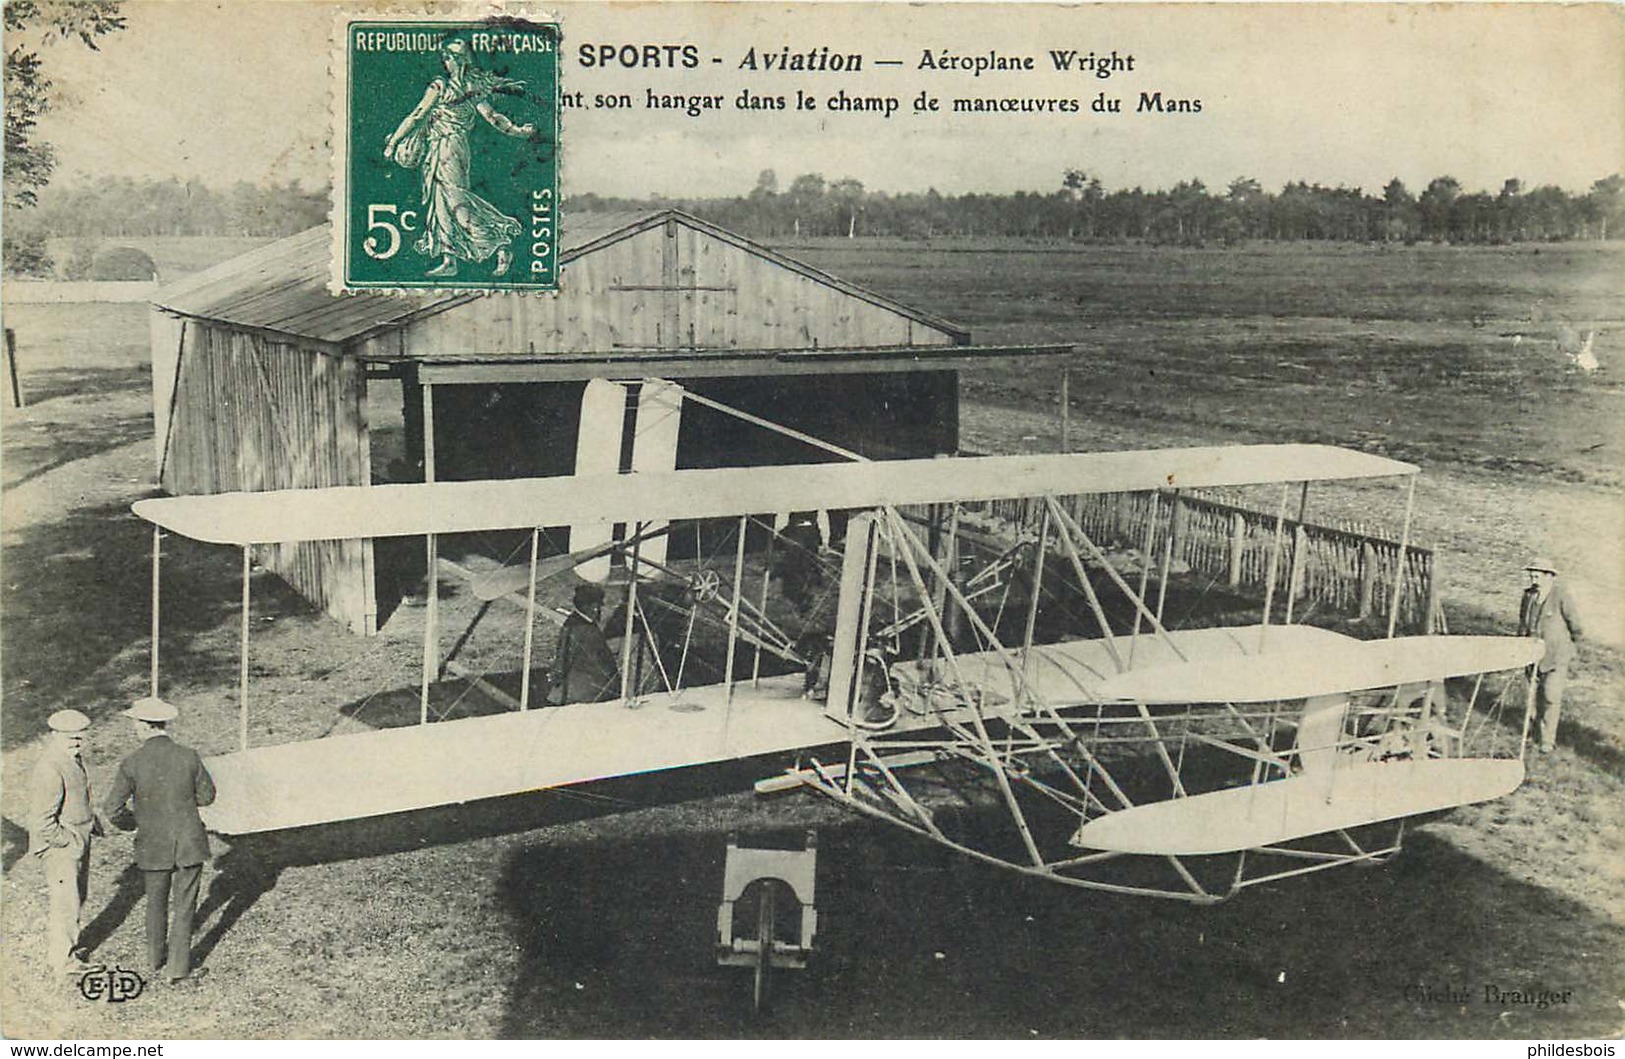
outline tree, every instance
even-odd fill
[[[1600,224],[1599,239],[1606,240],[1611,226],[1616,233],[1625,229],[1625,176],[1615,174],[1594,182],[1586,198],[1589,208],[1595,215]]]
[[[1408,244],[1414,242],[1417,235],[1416,224],[1416,199],[1397,175],[1385,187],[1383,193],[1384,216],[1383,223],[1383,235],[1386,240],[1400,239]]]
[[[1180,181],[1168,194],[1168,202],[1176,232],[1176,241],[1182,245],[1201,245],[1205,238],[1213,204],[1202,181],[1196,177],[1188,181]]]
[[[1086,239],[1094,240],[1099,213],[1106,196],[1102,183],[1098,177],[1076,168],[1069,168],[1064,172],[1063,191],[1068,197],[1080,204],[1084,222],[1084,235]],[[1069,227],[1068,233],[1069,239],[1076,233]]]
[[[1262,234],[1265,212],[1268,206],[1268,198],[1259,181],[1249,177],[1237,177],[1230,182],[1225,197],[1227,209],[1221,234],[1226,243],[1232,245],[1245,237],[1255,237]]]
[[[1450,233],[1449,227],[1452,209],[1462,190],[1459,181],[1449,175],[1433,178],[1418,200],[1426,233],[1435,241],[1447,239]]]
[[[38,190],[47,184],[56,163],[51,146],[33,138],[37,120],[52,107],[52,84],[39,53],[30,46],[73,38],[92,50],[98,50],[97,38],[124,28],[124,19],[119,13],[120,0],[12,0],[4,6],[4,30],[14,41],[20,34],[25,40],[6,51],[4,77],[5,110],[4,201],[7,206],[32,205]]]
[[[836,180],[830,184],[828,190],[839,211],[847,217],[847,238],[854,238],[856,231],[858,214],[863,210],[864,188],[862,182],[849,177]]]
[[[817,223],[824,211],[826,204],[826,183],[823,175],[814,173],[800,175],[793,180],[787,194],[793,210],[793,228],[796,235],[809,234],[822,234]],[[806,217],[805,231],[803,221]]]
[[[1523,183],[1520,178],[1512,177],[1505,180],[1495,202],[1497,240],[1502,241],[1523,237],[1522,210]]]
[[[0,254],[3,258],[5,272],[15,275],[49,278],[55,273],[55,263],[48,249],[46,232],[40,228],[8,220],[4,226],[3,238],[0,242]]]
[[[1525,197],[1525,209],[1531,237],[1544,240],[1558,240],[1567,236],[1575,219],[1572,201],[1567,193],[1553,185],[1542,185],[1529,192]]]

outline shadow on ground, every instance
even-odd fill
[[[745,787],[762,776],[780,770],[784,763],[776,758],[756,758],[709,767],[618,778],[565,788],[379,817],[235,838],[215,861],[199,906],[200,935],[194,954],[202,961],[260,898],[274,889],[285,869],[388,856],[405,852],[551,828],[611,815],[659,808]],[[116,921],[106,925],[108,935],[117,925]]]
[[[133,680],[145,684],[151,619],[150,528],[119,503],[77,510],[59,521],[30,528],[6,548],[5,621],[7,646],[5,727],[0,742],[7,750],[38,736],[49,713],[68,706],[83,710],[98,724],[126,705]],[[234,662],[214,651],[193,649],[192,638],[220,627],[239,604],[235,556],[226,550],[168,538],[162,570],[162,664],[167,672],[229,685]],[[139,653],[139,661],[129,666],[108,664],[126,653]]]
[[[58,399],[89,400],[116,394],[150,391],[151,369],[147,364],[89,369],[81,367],[52,369],[30,373],[25,382],[24,398],[27,406],[32,409]],[[149,415],[148,435],[151,432]]]
[[[566,845],[540,840],[511,855],[501,886],[523,955],[502,1031],[505,1037],[1001,1037],[1005,1038],[1484,1037],[1593,1036],[1617,1031],[1620,1020],[1610,958],[1625,932],[1581,907],[1496,871],[1424,834],[1389,866],[1344,871],[1270,885],[1211,909],[1079,892],[977,864],[901,834],[854,820],[821,832],[819,857],[819,938],[812,968],[782,973],[769,1013],[752,1017],[750,972],[717,968],[712,949],[722,874],[722,836],[649,834],[635,839]],[[1485,1001],[1486,990],[1573,990],[1568,1003],[1548,1007]],[[1466,991],[1466,1003],[1428,1002],[1420,987]],[[1590,938],[1592,962],[1571,950],[1574,937]]]

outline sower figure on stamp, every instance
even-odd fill
[[[1525,568],[1529,583],[1521,598],[1519,617],[1519,635],[1541,638],[1546,651],[1535,667],[1536,698],[1539,750],[1545,754],[1554,748],[1561,712],[1563,694],[1568,681],[1570,664],[1576,653],[1575,641],[1581,638],[1583,633],[1575,604],[1558,578],[1556,567],[1549,559],[1532,560]]]
[[[196,751],[172,741],[165,727],[179,715],[176,707],[157,698],[143,698],[123,713],[133,720],[141,746],[122,761],[101,810],[105,818],[117,821],[131,797],[134,801],[136,863],[142,873],[146,897],[145,925],[148,961],[153,971],[166,967],[169,982],[185,980],[191,973],[191,934],[203,864],[209,857],[208,839],[197,808],[212,803],[216,794],[213,781]]]
[[[440,56],[446,75],[432,80],[419,103],[401,122],[384,146],[385,156],[408,168],[420,168],[424,209],[423,232],[413,249],[428,256],[439,255],[441,261],[426,272],[431,276],[447,277],[457,275],[459,261],[482,262],[496,254],[495,276],[506,275],[514,260],[508,244],[523,232],[519,221],[501,212],[498,208],[471,190],[471,134],[478,116],[504,135],[525,138],[536,133],[533,124],[519,125],[493,108],[490,98],[495,92],[518,92],[524,83],[490,74],[470,63],[467,41],[452,39],[442,46]]]
[[[48,893],[47,954],[52,972],[57,975],[81,973],[89,969],[78,950],[88,879],[91,836],[101,831],[94,818],[88,778],[80,757],[91,722],[85,714],[70,709],[54,712],[47,720],[49,732],[44,750],[32,773],[30,785],[30,847],[42,864]]]

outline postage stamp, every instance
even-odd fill
[[[335,50],[334,290],[557,290],[560,25],[508,16],[465,21],[433,17],[357,18],[340,19]]]

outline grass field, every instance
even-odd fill
[[[833,240],[784,248],[819,266],[969,328],[976,344],[1077,343],[1070,390],[1079,420],[1263,440],[1327,441],[1431,464],[1443,462],[1611,485],[1619,485],[1625,452],[1625,247],[1618,243],[1486,248],[1272,245],[1235,251],[1156,248],[1005,249],[993,254],[952,246],[874,245],[853,248]],[[995,403],[1028,406],[1057,399],[1060,381],[1050,375],[989,368],[967,378],[966,395]],[[1573,369],[1563,350],[1591,332],[1602,370],[1588,376]]]
[[[44,978],[38,866],[24,854],[19,784],[5,783],[0,1028],[10,1037],[1246,1037],[1552,1038],[1619,1034],[1625,993],[1625,660],[1606,643],[1585,646],[1560,746],[1513,796],[1424,821],[1392,864],[1270,884],[1211,910],[1074,893],[975,865],[798,795],[769,801],[738,792],[777,762],[639,779],[239,844],[208,871],[197,948],[208,974],[182,998],[159,987],[128,1005],[91,1004]],[[978,342],[1076,341],[1074,439],[1080,449],[1275,438],[1335,440],[1422,461],[1417,539],[1442,548],[1452,626],[1503,630],[1527,550],[1557,552],[1583,587],[1618,604],[1621,492],[1622,247],[1179,250],[849,246],[842,242],[793,249],[811,262],[970,326]],[[73,705],[98,720],[86,763],[101,790],[130,742],[113,712],[146,688],[149,535],[127,506],[152,488],[151,405],[142,309],[37,305],[11,311],[31,407],[3,413],[4,672],[0,672],[0,762],[8,779],[27,774],[44,716]],[[792,838],[820,829],[820,954],[764,1021],[749,1017],[748,980],[717,970],[710,951],[725,836]],[[255,584],[255,743],[322,732],[368,695],[406,690],[415,661],[411,630],[368,643],[349,636],[262,577]],[[172,539],[166,546],[166,692],[187,708],[180,737],[210,754],[235,746],[237,556]],[[966,439],[988,449],[1053,446],[1055,380],[989,371],[967,385]],[[95,846],[88,916],[98,959],[140,967],[141,908],[125,838]],[[1565,328],[1596,331],[1597,375],[1571,373],[1559,345]],[[1572,990],[1570,1002],[1545,1008],[1484,1001],[1484,988]],[[1416,986],[1469,990],[1471,1002],[1443,1004],[1416,997]],[[178,248],[175,258],[201,261],[221,248]]]

